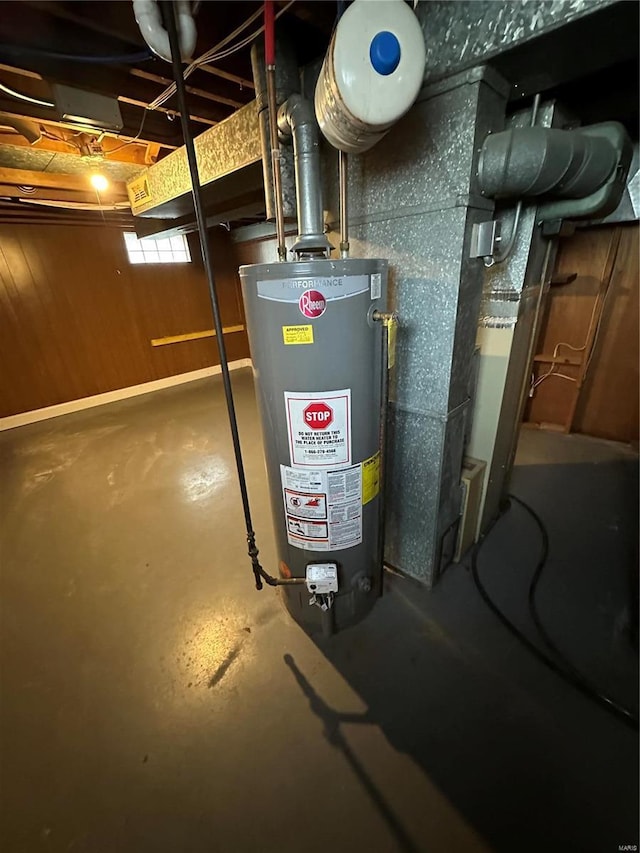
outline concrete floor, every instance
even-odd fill
[[[72,851],[76,853],[155,853],[371,851],[603,853],[637,841],[637,736],[540,666],[498,624],[479,598],[465,566],[451,567],[431,596],[409,580],[387,577],[387,593],[363,624],[318,646],[289,619],[272,591],[255,592],[245,548],[242,518],[220,382],[215,378],[0,434],[3,477],[1,639],[2,851]],[[543,610],[581,664],[624,700],[634,702],[637,661],[626,639],[628,547],[634,536],[633,486],[638,461],[624,454],[595,465],[587,454],[569,463],[552,438],[524,435],[513,489],[544,509],[555,557],[544,589]],[[526,578],[537,546],[536,531],[514,508],[499,523],[482,550],[485,584],[513,617],[525,619]],[[266,568],[276,565],[250,371],[237,371],[234,382],[258,540]],[[584,523],[585,499],[597,517]]]

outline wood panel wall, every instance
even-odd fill
[[[639,272],[638,267],[639,232],[637,224],[582,229],[561,243],[554,278],[558,279],[576,272],[578,277],[569,284],[553,285],[546,303],[543,324],[537,350],[537,358],[542,359],[556,354],[568,362],[555,364],[554,371],[562,375],[543,378],[526,406],[525,422],[629,443],[638,441],[639,334],[638,313]],[[534,365],[535,379],[540,379],[552,368],[548,361],[537,361]]]
[[[129,265],[121,229],[109,227],[4,225],[0,230],[0,416],[7,416],[203,368],[220,362],[214,337],[153,348],[150,339],[213,328],[207,285],[196,241],[192,245],[192,264]],[[244,319],[233,245],[224,229],[211,230],[224,326],[243,325]],[[225,336],[230,360],[249,356],[246,331]]]

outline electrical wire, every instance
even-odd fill
[[[128,54],[100,56],[67,54],[29,46],[0,43],[0,53],[13,53],[21,55],[28,55],[69,62],[76,62],[90,64],[131,64],[145,61],[154,58],[152,53],[148,50]]]
[[[634,730],[638,730],[638,718],[631,710],[620,704],[604,693],[581,674],[559,649],[547,633],[540,620],[535,597],[542,572],[546,564],[549,550],[549,539],[547,531],[542,521],[535,511],[519,498],[512,495],[508,496],[523,507],[534,520],[540,531],[542,542],[541,552],[529,587],[528,598],[531,615],[543,641],[558,660],[546,654],[518,628],[514,624],[500,609],[490,597],[479,576],[478,557],[486,537],[479,541],[472,555],[471,569],[474,582],[484,602],[503,625],[522,645],[542,663],[585,696],[611,713]]]
[[[263,5],[231,33],[214,46],[191,62],[184,70],[183,76],[185,80],[195,72],[199,67],[220,61],[232,55],[245,47],[255,40],[264,30],[264,25],[254,31],[239,42],[226,48],[231,41],[253,23],[263,15]],[[157,109],[176,93],[176,86],[175,82],[170,85],[150,103],[149,109]],[[295,0],[290,0],[275,16],[276,20],[292,6]]]
[[[536,379],[532,373],[532,380],[530,394],[529,396],[531,397],[536,388],[546,379],[553,377],[564,379],[573,382],[577,382],[577,378],[568,375],[555,370],[555,364],[552,364],[552,367],[545,373]],[[557,357],[555,351],[553,357]]]
[[[596,295],[587,331],[584,344],[578,347],[566,342],[559,342],[555,345],[552,357],[557,358],[559,348],[564,347],[568,348],[575,352],[583,352],[586,350],[594,321],[598,305],[598,299]],[[536,379],[532,374],[532,378],[529,396],[532,397],[536,388],[544,381],[552,376],[565,379],[577,383],[578,379],[574,377],[555,371],[555,362],[552,362],[550,369]],[[599,332],[602,320],[602,310],[601,310],[591,348],[586,363],[583,380],[591,360]],[[603,309],[608,293],[608,289],[604,297],[602,308]]]
[[[47,101],[29,96],[23,93],[14,90],[5,84],[0,82],[0,90],[12,97],[22,101],[40,106],[51,108],[55,106],[53,102]]]
[[[42,127],[40,129],[42,136],[48,139],[60,142],[65,144],[75,149],[76,150],[80,150],[80,146],[75,142],[67,139],[62,136],[59,136],[49,131],[46,128]]]
[[[126,142],[114,149],[105,152],[105,157],[118,152],[129,145],[137,141],[140,137],[143,131],[144,126],[147,114],[150,110],[150,107],[145,107],[143,111],[142,119],[138,130],[135,136]]]
[[[225,37],[216,45],[208,50],[190,64],[196,66],[207,63],[205,62],[216,54],[220,49],[224,47],[245,29],[257,20],[263,16],[264,4],[250,16],[233,31]]]
[[[197,68],[211,60],[210,57],[227,45],[231,41],[245,29],[257,20],[262,14],[262,6],[235,29],[212,48],[202,54],[190,63],[184,70],[184,79],[186,80]],[[150,105],[150,109],[154,109],[166,102],[176,91],[176,85],[174,80]]]
[[[583,381],[586,376],[595,352],[604,317],[605,308],[609,294],[612,289],[609,285],[604,293],[600,313],[591,346],[585,366]]]
[[[579,679],[596,693],[600,703],[618,715],[623,715],[625,719],[635,720],[633,713],[620,705],[605,694],[592,686],[575,666],[559,648],[550,636],[542,623],[538,609],[536,598],[536,593],[547,559],[549,548],[549,537],[545,526],[538,514],[526,503],[518,497],[511,495],[511,499],[516,501],[530,516],[536,524],[540,532],[543,544],[543,558],[539,560],[529,586],[528,599],[530,613],[538,632],[548,649],[559,658],[575,678]]]

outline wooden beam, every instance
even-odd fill
[[[0,63],[0,71],[11,73],[21,76],[28,77],[33,79],[42,80],[43,78],[40,74],[31,71]]]
[[[0,98],[0,112],[19,119],[35,122],[49,128],[61,128],[70,130],[97,133],[96,128],[88,128],[69,122],[57,120],[51,117],[50,109],[29,105],[29,109],[33,112],[27,115],[24,111],[17,112],[18,102],[13,100]],[[143,145],[149,142],[156,143],[166,149],[173,150],[180,146],[160,140],[152,139],[147,135],[149,123],[148,115],[144,127],[144,135],[135,141]],[[136,133],[132,129],[130,133],[122,132],[116,133],[109,131],[104,135],[120,143],[132,141]],[[140,117],[137,122],[139,128]],[[27,104],[21,105],[26,108]],[[156,118],[160,120],[160,115]]]
[[[98,52],[117,53],[118,49],[114,49],[112,43],[114,39],[126,43],[118,48],[123,53],[135,51],[142,51],[146,45],[132,14],[128,15],[122,15],[118,7],[125,5],[118,2],[105,4],[94,18],[86,17],[71,10],[68,4],[53,3],[49,0],[28,0],[23,4],[46,15],[44,22],[36,16],[30,16],[40,23],[53,24],[55,19],[67,21],[75,26],[88,30],[95,34],[86,33],[81,34],[104,42],[104,46],[100,48]],[[82,4],[72,3],[70,7],[85,6],[91,8],[94,4]]]
[[[209,330],[187,333],[159,338],[151,339],[151,345],[155,347],[184,342],[206,338],[215,337],[217,332],[213,329]],[[231,326],[223,327],[223,334],[230,334],[240,332],[246,330],[244,325]]]
[[[0,206],[0,224],[9,224],[41,225],[50,224],[58,225],[62,224],[93,225],[100,227],[107,225],[120,228],[131,228],[134,223],[133,215],[120,212],[103,211],[99,212],[75,211],[17,204],[8,202]]]
[[[147,109],[150,104],[125,96],[119,95],[117,98],[119,102],[128,104]],[[209,126],[214,126],[219,122],[199,116],[190,114],[189,118],[193,121],[208,125]],[[160,106],[153,111],[158,111],[179,119],[180,115],[178,111]]]
[[[94,189],[90,186],[86,191],[74,190],[64,190],[52,188],[36,188],[35,193],[26,193],[15,186],[0,183],[0,197],[7,198],[23,199],[28,201],[35,200],[41,200],[71,202],[78,202],[88,204],[96,204],[96,194]],[[115,201],[123,201],[124,199],[110,197],[108,202]]]
[[[287,13],[307,25],[314,30],[325,36],[331,35],[335,20],[335,11],[327,4],[304,4],[294,3],[290,8]]]
[[[204,99],[220,103],[238,109],[246,103],[236,100],[189,85],[186,85],[186,91],[191,94]],[[154,82],[166,87],[172,84],[174,80],[140,69],[132,68],[130,74],[134,76]]]
[[[78,149],[70,143],[50,139],[44,136],[39,141],[32,144],[23,136],[16,131],[7,130],[8,126],[4,126],[1,114],[0,117],[0,145],[5,145],[9,146],[39,150],[44,150],[56,153],[72,153],[73,148]],[[38,121],[34,124],[41,124]]]
[[[53,173],[0,167],[0,184],[6,184],[12,186],[29,186],[64,190],[87,191],[87,187],[90,186],[88,176],[83,176],[72,174]],[[107,190],[101,194],[105,201],[120,200],[127,200],[127,194],[124,182],[112,182]]]
[[[159,154],[160,149],[160,145],[153,143],[149,143],[146,147],[144,158],[145,165],[152,165],[157,161]]]
[[[613,232],[602,272],[590,325],[585,342],[584,359],[580,365],[577,378],[574,387],[569,413],[563,425],[563,431],[569,433],[572,427],[580,397],[580,393],[586,377],[597,335],[606,298],[614,271],[620,243],[622,229],[619,225]]]
[[[232,82],[237,83],[240,87],[254,90],[255,88],[253,81],[243,77],[233,74],[210,65],[203,65],[198,68],[199,71],[203,71],[210,74]]]
[[[49,136],[44,136],[38,142],[30,144],[26,138],[17,132],[5,131],[0,127],[0,145],[6,145],[55,153],[75,154],[80,157],[79,140],[54,139]],[[106,159],[110,162],[116,162],[131,163],[142,166],[149,165],[146,156],[147,147],[153,146],[157,156],[160,147],[158,143],[140,144],[136,142],[123,147],[124,142],[105,136],[101,143],[102,149]],[[2,125],[2,119],[0,115],[0,126]],[[41,121],[36,123],[42,125]]]
[[[93,65],[86,85],[91,85],[91,90],[118,100],[123,107],[122,114],[125,125],[125,135],[132,139],[138,131],[142,115],[131,116],[131,107],[146,109],[157,93],[156,85],[142,79],[135,80],[126,70],[121,69],[118,73],[112,68],[106,70]],[[0,111],[14,113],[18,110],[32,120],[56,121],[59,117],[55,108],[19,101],[0,92]],[[53,100],[48,86],[45,92],[42,86],[33,86],[42,78],[38,75],[24,75],[21,69],[6,65],[15,79],[2,79],[6,83],[29,95]],[[160,107],[154,115],[147,115],[144,131],[146,135],[145,141],[165,141],[161,138],[177,135],[177,128],[163,133],[164,128],[156,125],[167,125],[162,113],[179,118],[179,111]],[[211,102],[201,103],[198,112],[205,115],[191,114],[191,120],[210,126],[227,117],[229,112],[228,106]],[[82,84],[68,70],[60,71],[48,78],[68,85],[82,88]],[[75,123],[76,130],[81,123]]]
[[[118,21],[109,20],[108,12],[111,6],[117,7],[124,4],[106,4],[105,8],[95,20],[78,15],[57,4],[53,4],[48,0],[29,0],[28,5],[57,18],[62,18],[79,25],[123,41],[127,41],[131,44],[135,43],[137,51],[143,49],[145,44],[134,23],[133,15],[128,19],[130,23],[126,30],[122,26],[122,17],[120,16]],[[241,76],[214,67],[206,66],[203,70],[222,79],[235,83],[250,90],[255,89],[252,81]],[[230,29],[241,20],[237,18],[234,23],[229,22]],[[224,16],[226,20],[229,14],[228,9]],[[220,32],[221,37],[226,33]]]
[[[546,364],[561,364],[578,366],[582,364],[583,358],[576,356],[555,356],[548,354],[539,354],[534,357],[534,362]]]

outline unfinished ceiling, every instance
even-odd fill
[[[0,219],[25,202],[41,200],[96,203],[96,194],[87,181],[92,173],[99,172],[110,179],[110,187],[98,200],[104,208],[127,200],[124,183],[183,143],[174,96],[153,105],[172,82],[170,65],[151,54],[138,29],[129,0],[106,0],[73,2],[22,0],[3,3],[0,29]],[[198,68],[188,78],[189,109],[196,135],[224,120],[254,98],[249,43],[224,58]],[[282,14],[278,22],[296,48],[301,65],[324,53],[335,18],[336,6],[332,0],[297,0],[293,4],[280,0],[275,7]],[[262,2],[206,1],[193,3],[198,36],[194,58],[216,46],[253,15],[255,20],[227,44],[230,48],[252,35],[262,26]],[[89,128],[64,119],[53,105],[55,83],[118,99],[123,128],[118,132]]]

